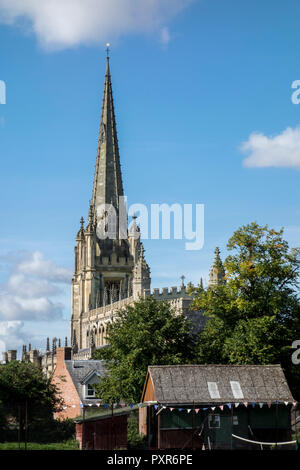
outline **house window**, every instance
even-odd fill
[[[214,414],[210,415],[209,414],[208,420],[209,428],[220,428],[220,415]]]
[[[89,398],[95,398],[95,391],[94,387],[90,384],[87,384],[86,387],[86,396]]]
[[[233,425],[238,425],[239,424],[238,421],[238,416],[234,415],[233,418],[233,422],[232,420]]]

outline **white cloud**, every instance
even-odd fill
[[[149,33],[157,31],[168,21],[194,0],[0,0],[0,20],[4,23],[13,25],[25,19],[44,47],[52,49],[62,49],[80,44],[103,43],[127,34],[144,33]]]
[[[5,284],[0,285],[0,320],[18,320],[53,321],[62,318],[64,305],[55,298],[62,293],[61,289],[57,284],[69,284],[71,280],[71,273],[68,269],[56,265],[51,261],[44,258],[42,253],[38,252],[31,253],[12,253],[0,259],[10,264],[10,274],[8,280]]]
[[[71,281],[72,276],[72,272],[66,268],[57,266],[50,260],[45,260],[43,255],[40,251],[36,251],[28,258],[23,260],[17,265],[16,270],[19,273],[35,276],[51,281],[66,283]]]
[[[240,150],[244,153],[248,155],[243,162],[244,166],[249,167],[285,167],[300,168],[300,126],[298,126],[294,129],[289,127],[281,133],[277,135],[268,137],[261,133],[253,133],[250,135],[248,140],[241,145]]]
[[[0,353],[1,353],[10,349],[17,349],[21,347],[24,343],[28,341],[28,338],[26,334],[23,330],[24,324],[20,321],[4,321],[0,323]],[[2,357],[0,357],[0,360],[2,360]]]
[[[171,39],[171,36],[168,28],[167,27],[163,27],[161,30],[161,43],[164,45],[168,45]]]

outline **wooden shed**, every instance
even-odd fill
[[[296,410],[296,403],[292,396],[280,365],[182,365],[178,366],[149,366],[141,401],[149,406],[139,408],[139,433],[147,435],[149,449],[189,449],[232,449],[237,448],[258,449],[262,448],[255,442],[266,442],[271,443],[290,442],[290,447],[294,448],[291,437],[291,410]]]
[[[80,418],[75,421],[76,425],[76,439],[79,443],[81,449],[90,450],[110,450],[127,449],[127,419],[128,413],[118,413],[118,414],[102,416],[96,416],[85,419]]]

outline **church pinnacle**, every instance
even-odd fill
[[[107,55],[106,71],[105,78],[102,107],[96,162],[92,198],[92,203],[94,214],[96,214],[97,208],[100,204],[112,204],[118,213],[119,206],[119,196],[123,196],[123,188],[120,161],[114,107],[111,80],[109,60],[109,56]]]
[[[225,274],[223,263],[220,256],[220,251],[218,247],[216,247],[215,252],[215,259],[213,265],[210,270],[209,287],[212,287],[220,284],[224,282]]]

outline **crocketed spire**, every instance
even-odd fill
[[[96,213],[97,207],[101,204],[112,204],[118,213],[119,207],[119,196],[123,196],[123,188],[120,163],[116,123],[115,118],[113,98],[109,62],[109,56],[107,60],[101,118],[97,154],[93,187],[92,202],[94,213]]]

